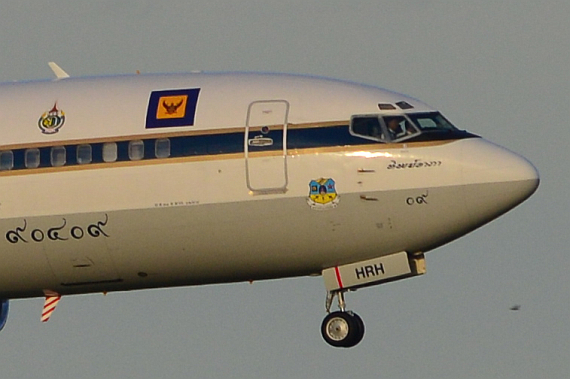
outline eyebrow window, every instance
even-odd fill
[[[28,168],[35,168],[39,167],[40,163],[40,150],[36,148],[31,148],[33,149],[26,149],[25,152],[25,167]]]
[[[128,147],[128,152],[130,161],[131,160],[139,160],[143,159],[144,155],[144,144],[142,140],[137,140],[135,141],[130,141]]]
[[[104,162],[113,162],[117,161],[118,156],[118,152],[117,145],[115,142],[107,142],[109,143],[104,143],[102,149],[102,158]]]
[[[13,152],[11,151],[4,151],[0,153],[0,170],[4,171],[5,170],[11,170],[13,167],[14,163],[14,159]]]
[[[65,165],[66,161],[66,150],[64,146],[56,146],[51,149],[51,164],[52,166],[57,167]]]
[[[84,144],[86,145],[79,145],[77,148],[77,162],[80,164],[86,164],[91,163],[92,159],[92,149],[91,145]]]

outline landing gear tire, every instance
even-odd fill
[[[355,313],[352,313],[353,316],[358,324],[359,332],[355,341],[353,345],[351,346],[354,346],[361,342],[364,336],[365,330],[364,322],[363,321],[359,315]]]
[[[321,330],[322,335],[326,342],[332,346],[337,347],[343,347],[347,348],[352,347],[359,343],[362,339],[364,335],[364,325],[361,318],[356,314],[350,311],[347,312],[335,311],[326,316],[322,323]]]

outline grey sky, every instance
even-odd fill
[[[428,274],[422,277],[366,289],[347,295],[348,305],[362,316],[368,328],[363,342],[354,349],[333,349],[322,341],[319,330],[324,313],[324,286],[320,277],[273,281],[71,297],[64,298],[48,324],[39,324],[43,299],[13,301],[6,329],[0,335],[0,370],[2,378],[271,378],[275,379],[361,377],[404,378],[567,378],[570,371],[569,238],[568,228],[570,175],[569,162],[570,41],[570,2],[549,0],[465,1],[338,1],[212,0],[201,2],[180,1],[110,1],[0,0],[0,81],[52,78],[47,61],[57,61],[71,76],[200,70],[257,70],[316,74],[378,85],[414,96],[443,111],[455,124],[524,155],[538,167],[542,181],[539,190],[528,202],[482,229],[427,255]],[[93,108],[93,117],[105,117],[104,110]],[[522,306],[518,312],[508,310],[514,303]]]

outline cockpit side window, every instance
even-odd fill
[[[391,141],[399,141],[418,134],[418,130],[417,129],[410,120],[400,114],[399,116],[384,116],[383,121],[387,128]]]
[[[387,135],[384,128],[380,122],[380,118],[376,115],[371,116],[354,116],[351,118],[350,131],[351,134],[360,137],[371,140],[382,142],[388,142]]]

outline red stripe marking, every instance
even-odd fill
[[[335,271],[337,282],[340,288],[342,289],[343,287],[343,285],[340,273],[338,266],[335,266]]]
[[[54,298],[50,301],[45,303],[44,307],[48,307],[55,303],[57,303],[60,299],[60,297],[55,297],[57,298]]]
[[[61,298],[60,294],[59,296],[52,296],[46,297],[42,315],[42,319],[43,318],[47,316],[48,317],[43,320],[45,323],[49,318],[51,314],[54,311],[57,304]]]

